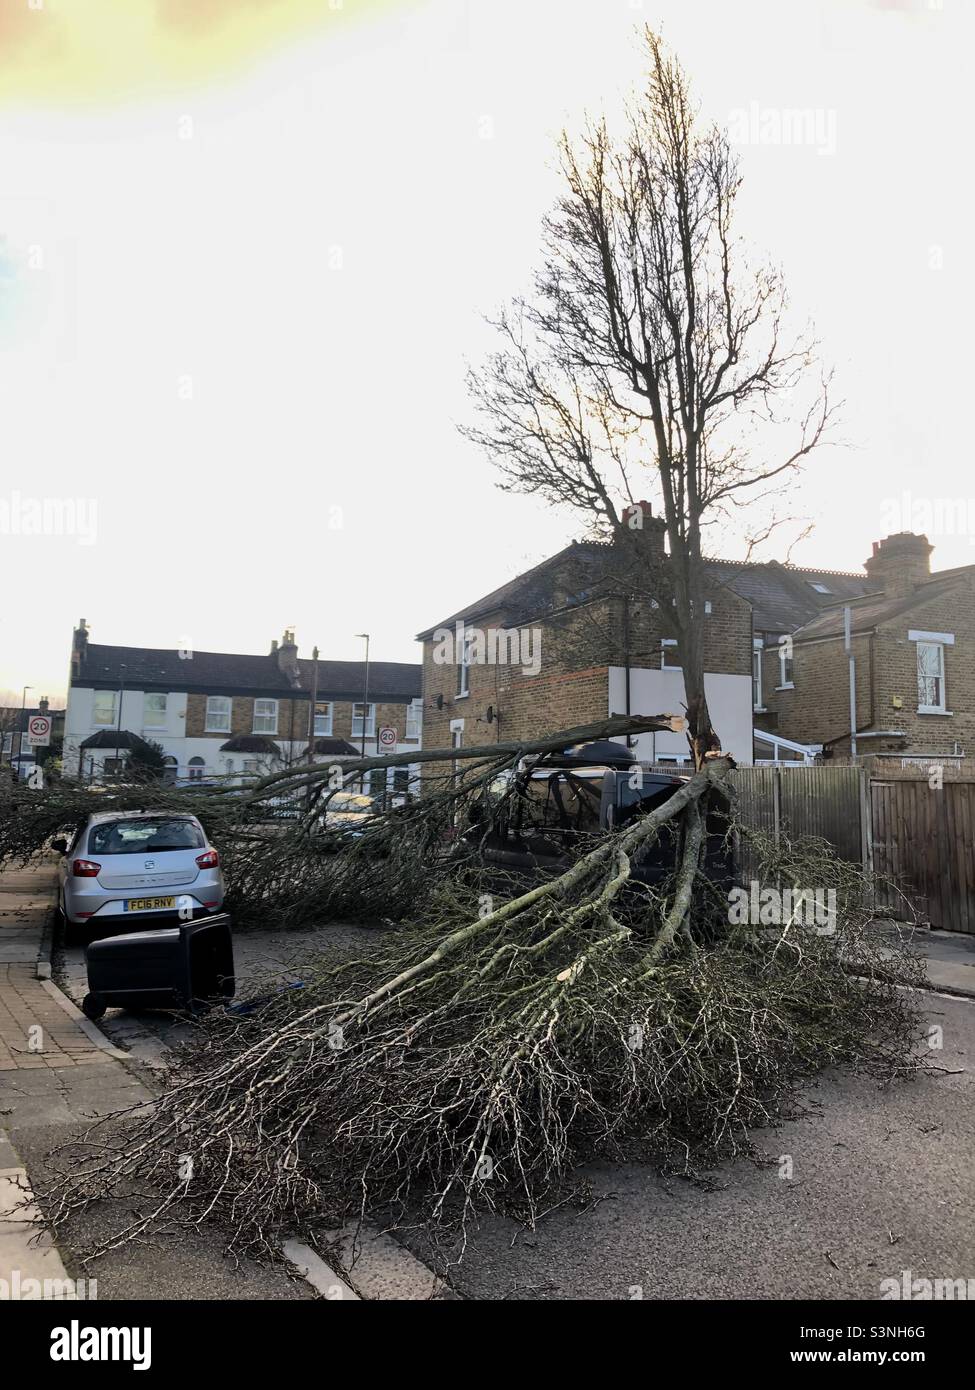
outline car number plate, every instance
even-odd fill
[[[126,900],[125,911],[136,911],[158,909],[171,909],[175,907],[175,896],[156,898],[142,898]]]

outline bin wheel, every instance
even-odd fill
[[[97,1020],[101,1018],[106,1011],[107,1006],[100,995],[92,993],[88,993],[84,998],[81,1005],[82,1011],[86,1017],[92,1020]]]

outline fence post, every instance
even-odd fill
[[[772,771],[773,832],[774,842],[777,848],[780,842],[781,810],[781,794],[780,781],[781,769],[773,766]]]
[[[872,877],[874,872],[872,826],[872,812],[870,780],[866,769],[860,766],[857,770],[859,782],[859,796],[861,827],[862,861],[864,872]]]

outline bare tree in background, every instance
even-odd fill
[[[504,344],[468,382],[480,421],[463,433],[483,447],[503,472],[502,487],[582,511],[598,533],[612,535],[632,558],[631,581],[642,568],[642,592],[666,591],[683,667],[691,748],[697,766],[721,744],[711,722],[704,689],[702,528],[761,498],[770,506],[806,455],[820,443],[833,417],[827,378],[816,372],[813,341],[785,335],[786,294],[779,272],[768,266],[748,268],[733,222],[741,178],[725,133],[701,124],[682,69],[649,28],[644,35],[649,67],[644,93],[628,107],[623,135],[612,136],[605,118],[588,125],[581,140],[560,139],[560,159],[566,190],[544,226],[545,258],[531,299],[519,299],[496,321]],[[669,547],[666,575],[648,573],[646,555],[613,497],[639,497],[648,473],[656,478]]]

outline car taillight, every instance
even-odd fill
[[[74,859],[72,866],[72,870],[73,876],[80,877],[96,877],[100,871],[101,865],[95,862],[84,859]]]
[[[206,868],[217,867],[219,864],[219,856],[217,852],[211,849],[198,856],[195,861],[200,868]]]

